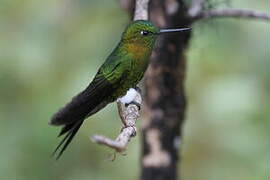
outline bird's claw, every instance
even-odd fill
[[[141,107],[141,104],[135,101],[131,101],[133,102],[127,103],[126,102],[125,107],[129,106],[129,105],[133,104],[137,106],[140,111]]]
[[[136,86],[134,88],[141,96],[142,92],[142,91],[140,87]]]

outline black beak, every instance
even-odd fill
[[[178,29],[161,29],[158,34],[170,33],[175,32],[179,32],[184,31],[191,30],[191,28],[180,28]]]

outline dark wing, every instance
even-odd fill
[[[56,113],[54,115],[51,120],[51,124],[56,126],[63,125],[71,124],[80,120],[82,120],[86,118],[88,114],[92,112],[100,103],[102,103],[105,98],[111,94],[114,90],[111,83],[102,75],[99,73],[89,85],[86,89],[74,97],[72,98],[71,102],[70,102],[62,108]]]

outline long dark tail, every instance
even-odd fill
[[[50,124],[58,126],[63,126],[58,136],[62,136],[62,135],[66,134],[54,151],[52,156],[56,156],[56,159],[59,159],[78,131],[84,120],[104,107],[110,102],[106,99],[113,90],[111,85],[105,79],[96,79],[83,91],[76,96],[65,106],[58,111],[52,118]]]
[[[76,134],[83,123],[85,118],[95,113],[107,105],[106,101],[99,104],[98,105],[86,103],[75,103],[76,107],[73,103],[75,101],[73,101],[67,105],[54,116],[51,122],[55,122],[56,121],[52,121],[57,117],[62,117],[52,125],[61,125],[63,126],[58,136],[59,137],[65,135],[65,136],[60,142],[54,151],[52,155],[56,157],[56,159],[59,159],[70,143]],[[73,120],[69,118],[71,117],[75,117]],[[64,118],[65,120],[66,118],[66,122],[62,122]],[[71,106],[74,106],[74,107],[70,109]],[[70,115],[70,117],[66,116]]]

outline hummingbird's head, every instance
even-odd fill
[[[136,20],[138,21],[134,21],[129,25],[127,27],[122,35],[121,43],[123,47],[127,50],[127,52],[131,54],[136,58],[140,58],[148,56],[151,52],[156,40],[158,36],[158,35],[166,33],[174,32],[178,32],[188,30],[191,28],[171,29],[159,29],[150,22],[149,21],[141,20]]]
[[[159,29],[152,24],[151,22],[143,20],[138,20],[133,22],[129,25],[128,25],[124,32],[122,36],[122,41],[125,43],[129,43],[141,45],[149,46],[153,45],[156,39],[158,32],[159,34]]]
[[[158,35],[165,34],[163,33],[179,32],[189,30],[192,28],[167,29],[159,29],[150,22],[145,20],[136,20],[138,21],[134,21],[129,25],[127,27],[122,35],[122,41],[125,43],[129,43],[147,46],[152,47]]]

